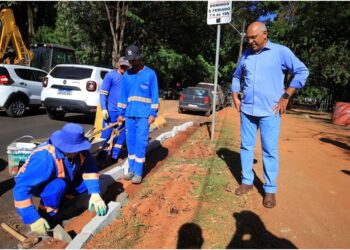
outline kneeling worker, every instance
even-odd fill
[[[88,205],[90,211],[94,208],[97,215],[101,216],[106,214],[106,205],[100,195],[100,187],[98,170],[92,157],[88,150],[92,146],[84,134],[84,129],[78,124],[68,123],[60,130],[54,132],[47,141],[38,146],[34,150],[25,163],[20,169],[18,174],[15,179],[16,183],[14,189],[14,200],[16,209],[25,224],[29,224],[32,231],[45,235],[50,228],[49,223],[53,223],[58,215],[58,210],[64,197],[79,197],[91,195],[83,205],[86,209]],[[41,197],[40,204],[38,210],[35,209],[32,200],[33,195]],[[82,200],[78,203],[84,203]]]

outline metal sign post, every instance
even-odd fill
[[[214,140],[215,126],[216,107],[217,99],[218,70],[219,62],[220,37],[221,33],[221,25],[219,24],[226,23],[230,23],[231,21],[232,9],[232,5],[231,1],[213,0],[209,0],[208,2],[207,25],[217,25],[217,35],[216,48],[215,65],[214,88],[214,93],[212,109],[212,119],[211,136],[211,140]]]

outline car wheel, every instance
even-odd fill
[[[14,99],[10,104],[7,109],[6,112],[8,116],[13,117],[19,117],[23,116],[26,110],[26,103],[19,99]]]
[[[47,109],[46,110],[46,111],[48,115],[49,118],[53,120],[59,120],[64,118],[65,114],[65,112],[63,111],[58,111]]]

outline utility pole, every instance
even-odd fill
[[[246,23],[244,19],[242,27],[242,32],[240,33],[241,37],[240,44],[239,54],[238,56],[237,63],[238,63],[241,56],[243,47],[243,43],[245,36],[245,25]]]
[[[246,34],[245,31],[245,23],[246,23],[244,19],[242,27],[242,32],[238,31],[238,30],[231,22],[230,24],[239,35],[241,36],[240,45],[239,53],[237,62],[238,62],[241,56],[243,46],[243,42]]]

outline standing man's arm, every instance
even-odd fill
[[[107,104],[109,93],[111,87],[112,81],[111,73],[108,73],[105,77],[102,84],[100,92],[100,102],[102,113],[101,111],[103,119],[106,121],[108,120],[109,116],[107,108]]]
[[[288,70],[288,72],[292,74],[292,78],[291,82],[285,92],[282,96],[277,104],[272,110],[277,114],[284,114],[286,111],[288,103],[290,98],[296,91],[296,90],[301,88],[305,86],[306,80],[309,74],[308,70],[304,63],[300,61],[290,49],[284,46],[280,53],[282,65],[282,70]]]
[[[157,116],[157,114],[159,106],[159,101],[158,84],[157,77],[155,73],[152,75],[151,84],[151,110],[149,118],[149,124],[152,124]]]
[[[125,74],[126,74],[125,72],[122,78],[121,87],[121,88],[118,99],[117,109],[117,113],[118,117],[117,120],[119,124],[119,126],[123,124],[126,109],[127,105],[128,94],[127,89],[127,82],[125,79]]]
[[[233,75],[231,87],[233,101],[236,109],[237,109],[238,112],[240,112],[240,107],[241,103],[239,98],[240,86],[241,77],[242,71],[242,64],[243,58],[242,56],[237,67]]]

